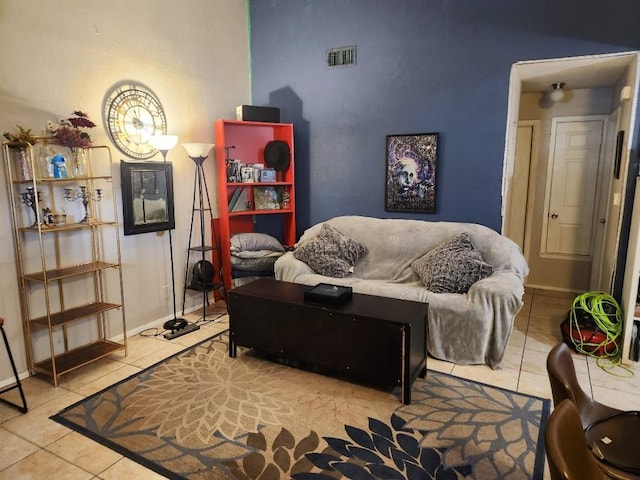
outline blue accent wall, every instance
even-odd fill
[[[251,21],[252,90],[253,104],[281,107],[281,121],[294,123],[297,191],[298,231],[333,216],[346,214],[480,223],[501,231],[501,191],[510,68],[517,61],[636,50],[640,47],[640,1],[620,0],[610,4],[599,0],[537,0],[532,2],[500,0],[249,0]],[[436,213],[385,212],[385,135],[422,133],[440,132],[437,171]],[[328,48],[357,45],[357,66],[329,68],[325,59]]]

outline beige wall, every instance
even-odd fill
[[[529,262],[531,271],[526,280],[527,285],[538,286],[573,291],[588,291],[591,269],[591,262],[563,260],[543,258],[539,255],[541,240],[544,209],[544,200],[552,123],[553,117],[560,117],[584,115],[608,115],[612,109],[612,88],[600,88],[599,89],[569,90],[564,100],[553,104],[545,100],[541,93],[528,93],[521,96],[519,120],[540,120],[538,155],[536,162],[535,176],[531,180],[530,186],[535,192],[535,202],[533,208]]]
[[[113,85],[124,80],[137,80],[153,90],[164,105],[169,132],[180,136],[179,142],[214,142],[213,123],[216,118],[235,118],[235,105],[250,103],[249,41],[247,2],[239,0],[46,0],[0,0],[0,132],[11,130],[18,124],[38,132],[43,129],[47,121],[69,116],[74,109],[85,110],[98,125],[91,133],[95,144],[113,146],[115,163],[113,172],[120,206],[119,163],[124,156],[110,142],[102,120],[102,100]],[[170,315],[173,307],[165,286],[171,284],[167,234],[150,233],[123,237],[121,228],[121,238],[127,327],[133,333]],[[21,323],[8,199],[3,166],[0,187],[0,288],[2,294],[0,309],[19,372],[25,373],[27,369]],[[190,221],[194,166],[182,148],[178,146],[167,155],[174,167],[176,229],[174,235],[178,305],[180,310],[185,259]],[[0,360],[0,386],[10,383],[11,372],[6,362]],[[205,164],[211,197],[215,204],[212,159]],[[188,307],[197,304],[202,297],[188,297]],[[163,160],[159,154],[154,160]]]

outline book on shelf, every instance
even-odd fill
[[[237,202],[240,192],[241,189],[237,188],[233,191],[233,192],[230,199],[229,200],[228,205],[228,209],[229,211],[233,211],[233,209]]]
[[[234,192],[235,196],[237,192],[236,202],[235,200],[234,204],[229,206],[229,211],[236,212],[250,210],[250,205],[248,195],[248,188],[237,188]],[[231,199],[233,201],[233,195]]]
[[[280,204],[278,192],[275,187],[255,187],[253,192],[254,196],[255,210],[273,210],[280,209]]]

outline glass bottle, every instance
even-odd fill
[[[85,169],[84,148],[70,148],[72,154],[71,159],[71,173],[73,177],[83,177],[85,174]]]

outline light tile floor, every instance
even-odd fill
[[[62,377],[58,389],[42,378],[31,377],[23,382],[30,412],[25,414],[0,403],[0,480],[57,478],[61,480],[90,479],[116,480],[139,479],[151,480],[163,477],[88,439],[50,420],[50,416],[67,406],[227,328],[227,316],[202,326],[200,330],[170,341],[161,337],[131,337],[128,342],[128,355],[117,354]],[[429,358],[427,368],[549,399],[551,395],[546,369],[546,357],[550,349],[561,340],[559,325],[571,304],[573,294],[527,289],[525,296],[525,305],[517,317],[506,355],[499,369],[493,370],[486,366],[459,366]],[[634,366],[635,376],[623,378],[604,371],[597,365],[595,359],[575,354],[574,361],[581,385],[597,400],[620,409],[640,410],[640,369]],[[5,398],[18,399],[17,390],[5,394]]]

